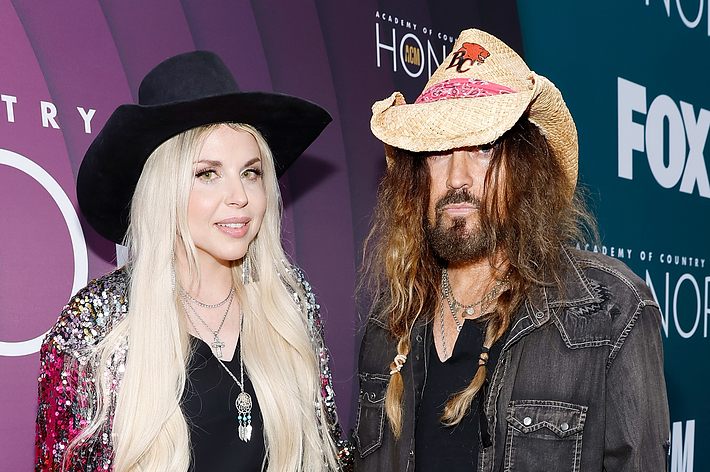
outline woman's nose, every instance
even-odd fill
[[[240,179],[236,179],[232,182],[230,182],[225,201],[227,205],[232,205],[241,208],[248,204],[248,196],[244,187],[243,183]]]

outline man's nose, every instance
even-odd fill
[[[451,158],[449,164],[447,180],[447,186],[452,189],[468,189],[472,186],[473,182],[470,166],[471,164],[469,154],[466,150],[454,150]]]

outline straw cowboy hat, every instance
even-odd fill
[[[140,85],[138,104],[123,104],[115,110],[86,152],[77,177],[77,194],[82,213],[97,232],[113,242],[121,243],[127,230],[131,199],[146,160],[159,145],[177,134],[199,126],[222,122],[234,122],[252,125],[262,133],[272,150],[279,178],[319,135],[332,118],[323,108],[306,100],[283,94],[263,92],[242,92],[228,68],[216,54],[208,51],[194,51],[172,57],[162,62],[147,74]]]
[[[452,51],[431,77],[418,99],[412,104],[407,104],[402,94],[396,91],[387,99],[374,103],[371,129],[374,135],[387,145],[415,152],[443,151],[464,147],[485,145],[494,142],[507,131],[527,112],[529,120],[538,126],[566,174],[569,182],[568,197],[572,196],[577,181],[578,159],[578,141],[576,128],[570,113],[558,89],[548,79],[531,71],[518,54],[497,38],[480,30],[470,29],[462,32],[455,44]]]

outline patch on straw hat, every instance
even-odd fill
[[[568,177],[570,199],[576,186],[578,149],[576,128],[569,111],[558,89],[547,79],[531,71],[519,55],[496,37],[479,30],[472,29],[462,31],[451,52],[430,78],[422,93],[413,104],[407,104],[402,94],[397,91],[387,99],[374,103],[371,128],[374,135],[387,145],[415,152],[442,151],[464,147],[484,145],[496,141],[527,112],[530,121],[540,129]]]

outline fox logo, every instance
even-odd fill
[[[490,53],[484,48],[480,44],[465,42],[454,54],[450,64],[447,69],[454,67],[456,67],[457,72],[462,73],[470,69],[471,68],[462,69],[468,61],[473,65],[477,63],[484,63],[485,59],[489,57]]]

